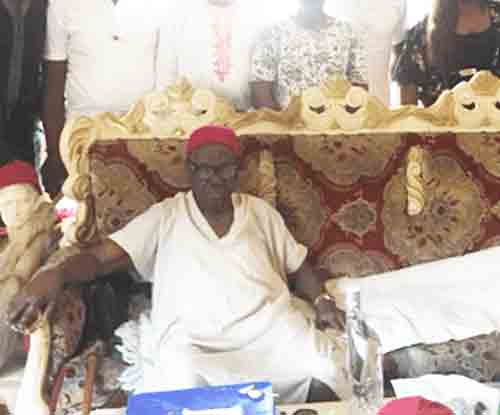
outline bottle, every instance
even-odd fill
[[[347,287],[346,294],[346,328],[347,342],[346,365],[349,381],[352,388],[352,394],[348,406],[348,415],[376,415],[383,404],[384,389],[382,359],[382,351],[380,339],[372,329],[365,323],[361,310],[361,296],[359,287],[354,282]]]

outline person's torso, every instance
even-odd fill
[[[403,40],[406,25],[405,6],[406,0],[380,0],[375,8],[372,0],[355,0],[349,1],[335,0],[335,4],[331,9],[335,11],[335,15],[352,23],[357,32],[362,35],[366,46],[367,54],[369,85],[370,94],[376,96],[388,105],[389,101],[389,69],[392,47]]]
[[[217,237],[196,206],[192,194],[178,194],[174,200],[175,219],[166,232],[162,232],[159,239],[153,286],[153,322],[159,332],[165,332],[175,325],[194,343],[223,348],[230,344],[244,344],[264,331],[280,311],[289,306],[290,295],[285,281],[284,264],[277,264],[266,228],[259,225],[261,213],[253,198],[247,195],[238,195],[239,203],[235,210],[234,222],[227,234],[221,238]]]
[[[24,39],[18,46],[22,47],[22,71],[17,102],[13,108],[7,109],[7,93],[11,67],[11,58],[13,53],[14,39],[12,16],[0,0],[0,54],[1,58],[0,63],[0,135],[2,159],[6,158],[23,160],[33,163],[33,137],[36,119],[39,114],[41,98],[42,78],[41,64],[45,32],[45,15],[46,5],[44,0],[33,0],[23,20],[24,26]]]
[[[247,111],[250,106],[249,85],[252,49],[259,31],[257,24],[249,20],[242,5],[229,8],[211,7],[205,2],[200,2],[196,4],[197,9],[186,13],[176,35],[176,51],[179,76],[185,77],[192,83],[194,87],[211,89],[215,93],[231,100],[238,109]]]
[[[456,47],[457,53],[455,65],[455,71],[459,73],[461,70],[472,68],[476,70],[489,69],[495,65],[495,55],[500,45],[497,42],[499,37],[498,30],[493,26],[482,32],[456,36]]]
[[[483,32],[460,35],[456,35],[456,61],[453,68],[444,76],[437,67],[429,63],[427,36],[427,18],[417,24],[409,33],[411,41],[409,46],[413,49],[414,59],[418,64],[423,75],[420,83],[417,84],[417,97],[427,106],[432,105],[444,90],[452,88],[460,82],[469,80],[478,70],[489,70],[496,74],[500,74],[500,4],[490,1],[489,7],[492,23],[489,29]]]
[[[330,76],[348,77],[353,38],[354,34],[349,24],[330,17],[326,26],[320,30],[310,30],[300,27],[293,19],[289,19],[279,25],[276,32],[277,38],[273,40],[278,44],[277,70],[277,97],[282,108],[287,105],[292,96],[298,95],[308,87],[317,86]]]
[[[157,46],[158,27],[160,23],[158,3],[156,0],[119,0],[115,6],[111,0],[73,0],[64,24],[68,33],[67,47],[68,69],[66,88],[67,110],[69,114],[91,114],[104,111],[119,112],[127,111],[132,104],[154,88],[155,76],[155,58]]]

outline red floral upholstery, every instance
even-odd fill
[[[276,196],[276,205],[296,238],[309,246],[311,259],[334,275],[344,274],[360,277],[419,263],[454,256],[500,244],[500,137],[495,134],[412,134],[379,133],[352,135],[265,135],[241,137],[244,165],[241,189],[258,195],[262,194],[262,171],[259,167],[263,150],[268,150],[272,155],[274,169],[267,171],[265,194]],[[121,139],[95,142],[89,150],[92,203],[96,229],[101,236],[119,229],[153,203],[189,187],[184,171],[184,140],[174,139],[156,140]],[[498,336],[482,336],[475,339],[442,345],[424,345],[396,352],[390,357],[397,376],[404,373],[401,356],[425,356],[424,360],[417,361],[407,372],[422,373],[432,371],[431,366],[453,371],[451,366],[444,362],[459,361],[453,370],[481,380],[494,380],[500,375],[500,359],[492,352],[498,344]],[[412,146],[421,146],[427,153],[427,180],[424,186],[425,204],[422,212],[414,217],[407,214],[406,157]],[[456,355],[465,356],[471,345],[486,358],[477,360],[473,369],[468,370],[464,359],[455,359]],[[78,399],[69,400],[72,408],[76,408]],[[110,391],[105,387],[97,387],[101,391]]]

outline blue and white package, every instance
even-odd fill
[[[274,397],[271,382],[258,382],[241,384],[190,389],[166,392],[147,393],[130,396],[128,402],[127,415],[274,415]]]

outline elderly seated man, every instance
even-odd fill
[[[8,318],[11,325],[22,330],[32,325],[40,311],[51,304],[66,284],[90,280],[117,270],[135,266],[139,273],[153,282],[152,324],[155,334],[153,364],[145,373],[140,391],[163,391],[210,385],[262,380],[271,380],[282,402],[303,402],[315,391],[317,400],[331,398],[332,390],[341,395],[343,370],[334,364],[335,346],[331,340],[291,304],[291,295],[287,285],[287,277],[293,280],[297,294],[313,304],[321,325],[334,324],[337,317],[335,303],[324,291],[322,280],[307,262],[307,248],[295,241],[278,212],[263,200],[236,191],[239,169],[240,145],[233,131],[224,127],[204,126],[192,133],[186,148],[186,165],[193,191],[178,194],[155,205],[108,238],[50,269],[41,269],[10,305]]]

